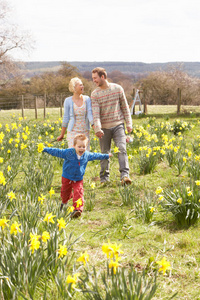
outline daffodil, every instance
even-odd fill
[[[161,266],[159,270],[159,272],[163,271],[163,276],[165,274],[166,270],[171,270],[170,263],[171,262],[166,261],[166,259],[164,256],[163,259],[160,261],[155,262]]]
[[[39,235],[30,233],[31,240],[30,238],[29,242],[30,240],[30,248],[32,251],[33,254],[35,250],[39,249],[40,245],[40,243],[39,239],[41,236]]]
[[[53,218],[57,216],[53,215],[51,214],[53,213],[47,213],[44,219],[44,221],[46,221],[49,225],[49,223],[53,223],[54,224],[55,223],[53,219]]]
[[[182,198],[178,198],[177,201],[177,203],[182,204]]]
[[[198,180],[196,181],[195,182],[198,187],[200,184],[200,180]]]
[[[45,201],[45,197],[42,193],[41,196],[38,196],[38,201],[42,203],[43,204],[44,199]]]
[[[67,212],[68,214],[73,212],[75,208],[73,206],[69,206],[67,210]]]
[[[38,152],[40,153],[44,150],[44,146],[43,143],[39,143],[38,146]]]
[[[74,288],[75,288],[75,284],[77,283],[78,279],[78,278],[80,275],[80,273],[75,273],[73,276],[69,275],[67,276],[66,283],[69,284],[71,283],[72,284],[71,287]]]
[[[7,226],[8,228],[9,224],[8,226],[9,219],[8,221],[5,217],[2,219],[0,219],[0,227],[4,228],[3,229]]]
[[[119,267],[119,263],[117,262],[121,259],[117,258],[119,259],[113,260],[111,258],[111,260],[109,264],[109,268],[113,269],[113,273],[116,274],[117,268]]]
[[[49,238],[50,240],[50,236],[49,232],[45,231],[44,231],[41,237],[42,241],[46,243]]]
[[[114,153],[119,153],[120,152],[118,147],[116,145],[114,149],[113,148]]]
[[[53,188],[51,186],[50,192],[49,190],[50,197],[50,199],[52,195],[56,193],[55,192]]]
[[[62,218],[61,219],[57,219],[57,223],[59,223],[57,225],[59,229],[59,231],[63,228],[65,228],[66,224],[65,220]]]
[[[13,192],[12,190],[11,192],[7,194],[8,198],[12,201],[14,199],[16,199],[16,197],[14,193]]]
[[[0,184],[5,185],[6,183],[6,181],[2,171],[0,171]]]
[[[81,252],[81,256],[76,260],[79,262],[83,262],[85,266],[86,264],[86,262],[89,261],[89,256],[86,250],[83,254]]]
[[[62,258],[62,257],[67,255],[67,247],[64,245],[60,245],[60,248],[58,250],[59,255],[58,258]]]
[[[95,187],[95,182],[92,182],[90,185],[90,186],[93,190]]]
[[[156,190],[156,194],[159,194],[163,192],[163,189],[160,187],[159,186]]]
[[[81,205],[82,206],[83,203],[81,198],[79,198],[76,202],[76,206],[78,209]]]
[[[119,249],[121,247],[121,243],[120,245],[110,243],[110,241],[107,242],[109,243],[104,243],[102,246],[102,250],[107,256],[107,258],[114,258],[112,257],[118,258],[118,255],[123,253],[123,251]]]
[[[22,225],[17,223],[18,222],[14,222],[11,226],[11,228],[10,233],[13,234],[14,232],[15,236],[18,232],[21,233],[22,233],[21,229],[19,227]]]
[[[155,209],[154,207],[151,207],[150,210],[151,213],[153,213]]]

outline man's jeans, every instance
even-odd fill
[[[118,157],[119,165],[120,176],[121,180],[124,176],[129,177],[129,169],[128,158],[126,148],[126,138],[125,133],[124,124],[120,124],[115,127],[108,129],[102,128],[104,135],[100,140],[100,144],[101,152],[104,153],[110,153],[111,147],[111,140],[113,139],[115,143],[115,144],[119,149]],[[101,164],[100,178],[101,182],[105,182],[109,180],[109,164],[110,164],[109,160],[101,160],[100,164]]]

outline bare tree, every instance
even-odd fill
[[[6,0],[0,0],[0,75],[1,73],[0,78],[1,80],[5,80],[7,78],[13,77],[13,76],[17,69],[17,65],[12,57],[12,51],[15,49],[24,50],[28,50],[31,45],[31,40],[29,35],[28,34],[24,32],[20,32],[17,26],[9,22],[9,15],[10,9]]]

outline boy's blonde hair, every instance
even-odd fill
[[[79,134],[75,136],[74,140],[73,144],[74,142],[74,146],[76,146],[77,142],[77,140],[85,141],[86,139],[86,145],[88,143],[88,139],[86,135],[84,134]]]
[[[71,79],[69,83],[69,91],[73,93],[74,93],[76,84],[79,82],[82,83],[81,79],[77,77],[75,77]]]

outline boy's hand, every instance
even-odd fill
[[[109,153],[109,157],[112,157],[114,155],[111,153]]]

